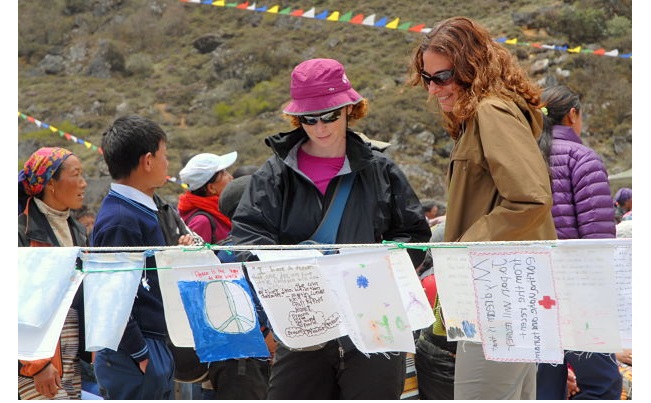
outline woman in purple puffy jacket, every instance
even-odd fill
[[[583,122],[579,95],[566,86],[555,86],[543,90],[542,99],[546,109],[543,131],[538,143],[549,168],[553,198],[552,214],[554,218],[558,239],[580,239],[615,238],[616,232],[614,210],[606,168],[596,152],[582,143],[580,136]],[[576,351],[565,351],[565,365],[539,364],[537,375],[537,400],[592,399],[619,399],[622,389],[622,380],[614,355]],[[567,391],[568,365],[573,368],[578,388]]]

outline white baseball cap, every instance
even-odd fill
[[[191,158],[179,174],[180,178],[183,183],[187,184],[190,191],[197,190],[206,184],[216,172],[227,168],[234,164],[237,158],[237,152],[235,151],[221,156],[210,153],[204,153],[198,154]]]

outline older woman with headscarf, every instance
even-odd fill
[[[81,208],[87,183],[83,177],[81,161],[68,150],[56,147],[44,147],[34,152],[24,164],[24,168],[19,174],[19,185],[28,197],[23,211],[18,217],[18,247],[58,247],[84,246],[88,244],[85,227],[74,219],[69,210]],[[80,323],[83,319],[83,296],[80,288],[67,314],[54,357],[32,361],[19,361],[18,392],[21,400],[42,399],[46,398],[60,400],[81,399],[81,381],[79,355],[83,350],[83,339],[79,333],[84,330]]]

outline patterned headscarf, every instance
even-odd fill
[[[35,196],[41,193],[51,178],[57,170],[70,155],[73,155],[71,151],[58,147],[43,147],[34,152],[25,163],[22,171],[20,171],[18,179],[22,184],[27,195],[31,196]]]

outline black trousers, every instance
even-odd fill
[[[269,373],[269,362],[265,360],[261,360],[253,358],[248,358],[244,359],[232,359],[216,362],[211,362],[209,369],[209,377],[215,393],[214,398],[217,400],[266,400],[268,387]]]
[[[445,350],[433,343],[431,339],[421,336],[416,343],[415,364],[418,382],[419,396],[421,400],[454,400],[454,394],[455,356],[450,352]]]
[[[364,354],[355,349],[345,352],[341,358],[339,342],[334,340],[327,343],[323,349],[312,351],[291,351],[279,344],[275,353],[274,363],[271,368],[268,399],[304,399],[308,400],[321,399],[334,400],[339,399],[352,400],[365,399],[363,400],[400,399],[404,386],[406,369],[406,354],[401,352]]]

